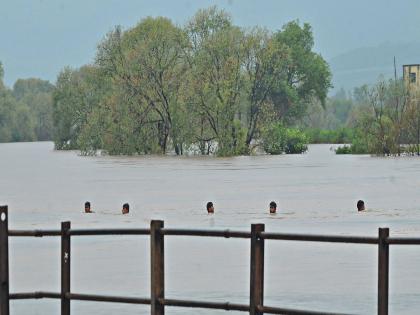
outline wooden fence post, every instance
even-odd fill
[[[378,261],[378,315],[388,315],[388,305],[389,283],[389,244],[386,242],[389,236],[389,228],[379,228]]]
[[[250,315],[262,315],[263,313],[258,308],[258,306],[263,306],[264,288],[264,239],[258,237],[258,232],[263,232],[265,228],[264,224],[251,224],[251,252],[250,275]]]
[[[150,243],[151,253],[151,315],[164,315],[164,305],[158,300],[164,298],[164,236],[161,232],[161,230],[164,226],[164,222],[159,220],[152,220],[150,228],[150,237],[151,245]]]
[[[71,248],[70,236],[67,232],[71,229],[71,222],[62,222],[61,225],[61,315],[70,315],[70,300],[66,297],[66,293],[70,293],[70,286]]]
[[[0,206],[0,315],[9,315],[9,274],[8,239],[8,206]]]

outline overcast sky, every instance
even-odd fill
[[[302,22],[309,22],[313,28],[316,48],[327,60],[344,52],[361,47],[378,45],[385,42],[399,42],[420,41],[420,0],[296,0],[222,0],[216,1],[200,0],[14,0],[0,0],[0,59],[5,69],[5,83],[11,87],[17,78],[38,77],[54,82],[59,71],[65,66],[78,67],[93,60],[97,44],[113,26],[118,25],[129,28],[146,16],[165,16],[180,24],[184,24],[198,9],[214,5],[227,10],[232,15],[235,24],[243,26],[261,25],[274,31],[290,20],[298,19]]]

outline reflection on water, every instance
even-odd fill
[[[312,145],[305,155],[236,157],[232,158],[151,156],[129,157],[81,157],[75,152],[55,152],[51,143],[0,144],[0,203],[9,205],[11,228],[59,228],[60,221],[71,220],[73,227],[147,227],[151,219],[163,219],[167,227],[203,228],[249,230],[251,223],[265,223],[267,231],[300,233],[357,235],[376,236],[378,226],[390,226],[391,235],[420,236],[420,159],[414,157],[394,158],[381,158],[366,156],[335,156],[329,145]],[[269,241],[266,246],[266,269],[265,302],[274,306],[370,314],[376,310],[376,280],[377,248],[369,245],[322,244]],[[166,241],[167,297],[247,303],[249,292],[249,243],[244,240],[168,237]],[[137,296],[149,296],[149,239],[140,237],[115,237],[78,238],[73,240],[72,287],[74,292]],[[11,291],[59,290],[59,239],[12,239],[11,244]],[[390,303],[392,314],[416,314],[420,306],[420,247],[404,247],[391,249]],[[71,302],[76,314],[134,314],[148,307],[81,302]],[[17,301],[12,303],[13,314],[58,314],[58,301]],[[225,314],[217,311],[168,308],[167,314]],[[274,199],[279,206],[277,215],[268,215],[268,203]],[[357,214],[356,202],[359,198],[365,200],[368,211]],[[211,199],[215,204],[215,215],[207,215],[204,204]],[[127,217],[119,214],[124,201],[130,203],[130,213]],[[93,214],[82,214],[85,200],[92,202]]]

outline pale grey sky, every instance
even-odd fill
[[[298,19],[302,22],[308,22],[312,25],[315,37],[316,49],[328,60],[347,51],[361,47],[378,45],[385,42],[396,43],[414,41],[420,42],[420,1],[416,0],[298,0],[222,0],[215,1],[203,0],[88,0],[0,0],[0,59],[5,69],[5,83],[11,87],[17,78],[38,77],[54,82],[59,71],[65,66],[78,67],[93,60],[97,44],[106,33],[116,25],[121,25],[125,28],[129,28],[146,16],[167,16],[180,25],[184,23],[199,9],[214,5],[227,10],[233,17],[234,23],[243,26],[262,25],[274,31],[290,20]]]

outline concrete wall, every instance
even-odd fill
[[[416,89],[420,88],[420,64],[416,65],[403,65],[403,74],[404,82],[409,85],[410,89],[416,88],[414,89]]]

